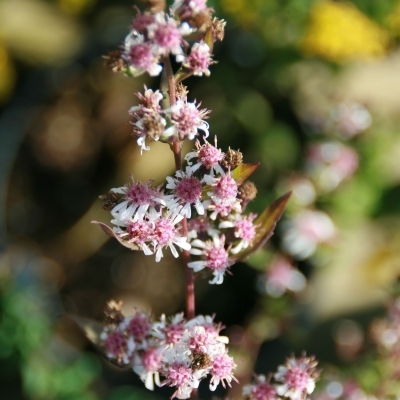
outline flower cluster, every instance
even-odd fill
[[[319,371],[316,369],[317,363],[314,357],[307,357],[304,355],[298,358],[292,357],[288,358],[285,364],[278,367],[278,371],[267,379],[264,375],[257,375],[254,384],[246,385],[243,389],[243,394],[247,400],[278,400],[282,399],[299,400],[303,400],[315,390],[315,383],[319,376]]]
[[[129,76],[137,76],[147,72],[150,76],[156,76],[160,74],[164,58],[171,55],[175,57],[176,62],[182,64],[182,72],[188,75],[206,76],[210,75],[209,67],[212,63],[212,49],[214,41],[223,39],[225,22],[212,17],[213,9],[208,7],[205,0],[175,0],[168,14],[164,9],[166,5],[162,3],[142,13],[138,9],[136,17],[132,21],[130,32],[126,37],[121,51],[110,54],[107,58],[107,65],[115,71],[122,72]]]
[[[200,105],[196,105],[196,102],[188,102],[186,89],[181,85],[182,92],[178,94],[177,102],[173,106],[163,109],[160,103],[163,99],[163,95],[158,90],[154,92],[153,90],[145,88],[144,94],[136,93],[140,103],[129,110],[129,112],[134,119],[130,122],[133,126],[132,136],[136,138],[137,142],[141,149],[141,151],[150,149],[146,144],[146,138],[157,141],[168,142],[174,142],[187,139],[191,140],[195,138],[199,130],[203,131],[206,138],[209,136],[209,128],[208,124],[205,120],[210,112],[206,109],[199,109]]]
[[[231,385],[232,380],[236,380],[232,373],[236,366],[232,358],[228,356],[226,346],[228,338],[219,334],[223,326],[214,322],[213,317],[200,315],[190,320],[185,320],[182,313],[168,318],[163,314],[158,322],[151,322],[149,317],[146,313],[136,311],[132,317],[125,317],[121,311],[121,303],[111,301],[106,310],[106,325],[99,338],[98,343],[103,349],[107,357],[121,366],[130,366],[144,383],[147,389],[153,390],[155,385],[175,387],[175,391],[172,397],[183,399],[189,398],[193,389],[198,387],[201,380],[210,375],[210,390],[215,390],[220,383],[224,386]]]
[[[122,187],[112,189],[103,199],[104,207],[111,212],[114,235],[128,247],[143,251],[145,255],[155,254],[156,262],[161,260],[164,248],[169,248],[175,258],[179,255],[175,246],[188,251],[198,259],[188,263],[188,267],[196,272],[206,269],[214,275],[211,284],[222,284],[226,270],[236,261],[236,255],[241,251],[251,246],[256,235],[255,214],[242,215],[242,213],[248,201],[254,197],[256,191],[254,185],[248,182],[239,186],[234,177],[231,169],[241,164],[241,153],[230,150],[225,154],[205,140],[203,146],[197,141],[195,150],[186,155],[187,165],[185,169],[176,171],[175,176],[167,176],[165,184],[156,188],[151,180],[145,183],[133,181]],[[183,236],[179,223],[185,218],[188,218],[188,236]]]

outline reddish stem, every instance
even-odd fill
[[[195,304],[194,281],[194,273],[192,269],[187,266],[191,259],[189,251],[183,249],[183,264],[185,269],[186,279],[186,315],[187,319],[193,319],[195,316]],[[176,84],[169,57],[167,55],[164,59],[164,65],[167,78],[169,98],[170,107],[176,103]],[[176,170],[182,170],[181,146],[179,141],[172,143],[171,148],[174,154],[175,166]],[[181,232],[184,237],[188,237],[187,219],[185,216],[181,223]]]

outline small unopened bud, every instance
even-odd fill
[[[186,86],[181,83],[180,83],[176,85],[176,95],[177,99],[183,99],[187,98],[188,91]]]
[[[122,195],[114,192],[110,190],[107,194],[99,196],[101,200],[102,204],[102,208],[107,211],[110,211],[118,204],[122,197]]]
[[[212,27],[213,41],[222,41],[224,37],[226,22],[225,20],[214,17],[212,21]]]
[[[122,57],[122,51],[118,50],[113,51],[109,52],[107,56],[103,56],[104,62],[104,66],[108,69],[112,70],[114,72],[123,72],[127,67],[127,65],[125,61]]]
[[[256,197],[258,191],[254,183],[250,181],[246,181],[239,187],[238,192],[238,197],[241,201],[242,208],[244,210],[248,203]]]
[[[212,23],[211,18],[212,9],[208,9],[205,11],[194,14],[189,21],[190,25],[198,29],[198,31],[202,32],[206,30],[208,26]]]
[[[105,319],[105,323],[108,325],[117,325],[124,320],[124,317],[122,313],[122,306],[123,302],[121,300],[117,302],[114,300],[110,300],[107,304],[105,309],[104,311]]]
[[[144,0],[144,1],[149,8],[152,13],[155,13],[160,12],[165,10],[166,6],[166,0]]]
[[[229,150],[225,153],[225,157],[224,158],[221,162],[221,166],[226,170],[231,169],[229,170],[234,170],[237,166],[241,165],[243,161],[243,154],[238,150],[233,150],[229,148]]]

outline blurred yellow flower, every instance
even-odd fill
[[[393,33],[399,36],[400,32],[400,2],[399,2],[392,12],[388,15],[387,20],[388,25]]]
[[[258,17],[259,17],[258,12],[262,4],[266,0],[221,0],[220,4],[223,10],[232,14],[234,14],[239,22],[247,26],[250,23],[255,23]]]
[[[85,11],[92,6],[93,6],[96,0],[58,0],[58,3],[60,7],[66,14],[77,15]]]
[[[300,47],[305,53],[322,57],[332,61],[341,62],[353,59],[362,59],[376,57],[385,54],[389,40],[389,35],[385,30],[372,21],[351,4],[329,1],[324,0],[315,4],[310,13],[310,22],[305,36],[300,43]]]
[[[7,100],[13,89],[16,77],[16,73],[9,55],[7,51],[4,47],[0,45],[0,103]]]

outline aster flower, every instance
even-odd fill
[[[188,165],[194,173],[196,171],[202,166],[204,167],[209,171],[208,174],[213,177],[217,174],[226,174],[219,163],[219,162],[223,160],[225,154],[221,150],[217,148],[217,139],[215,136],[215,146],[211,145],[205,138],[204,140],[205,144],[201,145],[197,139],[195,144],[196,148],[196,151],[193,151],[186,154],[185,159]],[[193,165],[192,159],[196,159],[197,157],[197,162]]]
[[[274,385],[270,383],[270,378],[268,379],[263,375],[257,375],[255,380],[257,381],[253,384],[245,385],[243,388],[243,395],[249,400],[278,400],[277,394]]]
[[[178,229],[175,225],[179,223],[184,217],[181,215],[174,213],[170,213],[165,216],[162,216],[154,221],[153,225],[152,240],[156,257],[156,262],[159,262],[163,256],[163,252],[162,251],[164,247],[169,247],[174,257],[178,258],[179,254],[174,246],[174,244],[186,250],[191,250],[191,245],[187,242],[187,238],[179,235]]]
[[[151,238],[152,228],[150,224],[146,221],[142,220],[138,220],[134,221],[129,219],[123,221],[119,219],[113,219],[111,222],[117,226],[112,229],[121,239],[125,240],[129,243],[135,244],[143,251],[145,255],[150,255],[154,252],[149,248],[147,243]]]
[[[140,354],[136,353],[133,363],[133,370],[140,378],[145,384],[145,387],[150,390],[154,390],[154,383],[158,386],[160,386],[160,376],[159,371],[162,366],[162,359],[163,355],[161,349],[157,347],[149,347]]]
[[[178,26],[177,21],[163,13],[157,13],[155,16],[155,22],[147,26],[148,36],[154,43],[153,51],[159,56],[163,56],[169,53],[179,56],[183,54],[182,47],[182,37],[191,33],[192,31],[189,25],[185,22]]]
[[[213,361],[212,368],[210,372],[212,376],[210,382],[210,390],[214,391],[220,382],[225,389],[226,385],[231,386],[231,381],[234,380],[238,382],[236,378],[233,375],[233,370],[237,367],[233,360],[233,358],[229,357],[226,352],[216,356]]]
[[[185,346],[176,346],[175,348],[171,348],[165,351],[163,361],[165,362],[163,374],[167,379],[161,383],[161,386],[167,385],[177,388],[171,398],[177,397],[179,399],[184,399],[189,398],[191,393],[194,388],[198,388],[201,378],[203,378],[204,372],[202,371],[193,371],[191,367],[191,360],[186,351],[185,355]]]
[[[162,197],[163,196],[159,189],[151,186],[154,181],[150,180],[145,183],[141,182],[135,182],[131,175],[132,182],[127,184],[123,187],[110,189],[113,193],[123,194],[123,200],[114,207],[111,211],[111,213],[115,219],[123,221],[128,219],[133,221],[142,220],[148,210],[151,209],[155,211],[155,208],[160,205],[165,205],[165,202]]]
[[[235,254],[239,253],[242,249],[246,249],[252,242],[255,237],[256,233],[256,228],[253,223],[253,220],[258,216],[255,214],[250,214],[246,216],[241,215],[237,214],[233,220],[229,220],[223,221],[219,224],[219,229],[226,228],[234,228],[234,236],[240,240],[238,244],[233,248],[231,249],[231,253]]]
[[[201,104],[196,105],[197,102],[189,103],[185,95],[185,97],[178,99],[175,105],[164,111],[171,116],[172,127],[166,128],[165,135],[170,137],[171,136],[178,135],[180,140],[188,139],[193,140],[197,134],[198,130],[202,130],[207,138],[209,134],[209,124],[203,120],[207,118],[210,111],[206,109],[199,109]]]
[[[164,135],[165,129],[167,123],[165,118],[161,115],[162,109],[159,102],[163,99],[163,95],[158,91],[153,91],[145,86],[144,94],[136,93],[136,95],[139,99],[139,104],[130,108],[129,113],[133,116],[134,120],[130,122],[133,126],[132,136],[137,137],[137,143],[141,147],[141,151],[150,149],[145,142],[147,136],[153,140],[159,140]]]
[[[223,281],[224,275],[228,268],[230,266],[234,263],[233,259],[229,258],[229,254],[227,250],[225,250],[225,236],[223,235],[219,237],[214,236],[211,241],[204,242],[198,239],[196,239],[191,242],[192,248],[190,253],[194,255],[202,256],[202,259],[198,261],[193,261],[188,263],[188,267],[197,272],[206,268],[210,269],[213,273],[214,278],[210,282],[210,284],[221,284]]]
[[[186,327],[185,326],[186,321],[183,316],[183,312],[175,315],[168,320],[164,314],[161,317],[159,322],[153,324],[152,331],[152,335],[157,338],[160,345],[164,344],[168,347],[175,345],[180,342],[185,332]]]
[[[208,45],[202,41],[200,43],[196,43],[192,45],[191,51],[189,57],[188,55],[182,65],[190,71],[196,76],[202,76],[204,75],[209,76],[210,74],[209,66],[213,63],[211,56],[210,49]]]
[[[166,188],[172,190],[173,194],[164,196],[164,199],[168,201],[168,208],[173,211],[178,209],[180,214],[189,218],[191,218],[191,206],[193,205],[199,215],[204,215],[204,207],[201,201],[202,189],[203,189],[202,182],[192,174],[192,170],[190,168],[186,168],[186,172],[180,170],[176,171],[175,178],[171,177],[166,177],[167,182]]]
[[[143,312],[138,312],[136,311],[134,316],[125,319],[123,323],[119,326],[124,330],[128,336],[133,338],[137,344],[138,349],[145,347],[145,340],[150,331],[152,326],[149,315]]]
[[[313,356],[309,357],[303,356],[299,358],[292,357],[288,358],[286,364],[278,367],[278,371],[274,376],[275,380],[280,383],[276,385],[276,390],[279,396],[283,396],[292,400],[301,400],[305,399],[307,395],[312,393],[315,388],[315,383],[319,376],[319,373],[316,369],[317,362]]]
[[[238,186],[236,182],[230,175],[230,170],[228,173],[224,174],[219,177],[215,178],[205,174],[204,179],[205,183],[210,184],[213,190],[212,192],[208,192],[208,194],[211,198],[214,204],[221,204],[227,206],[231,205],[237,202]]]
[[[154,53],[152,44],[146,41],[143,35],[134,30],[130,32],[126,38],[125,37],[123,58],[129,66],[130,73],[134,76],[138,76],[146,72],[151,76],[158,76],[162,70],[160,63],[160,57]]]
[[[100,335],[100,344],[104,349],[106,356],[111,359],[116,360],[120,364],[128,364],[131,362],[136,346],[133,338],[127,336],[122,329],[117,326],[116,329],[113,329],[109,326],[107,326]]]

